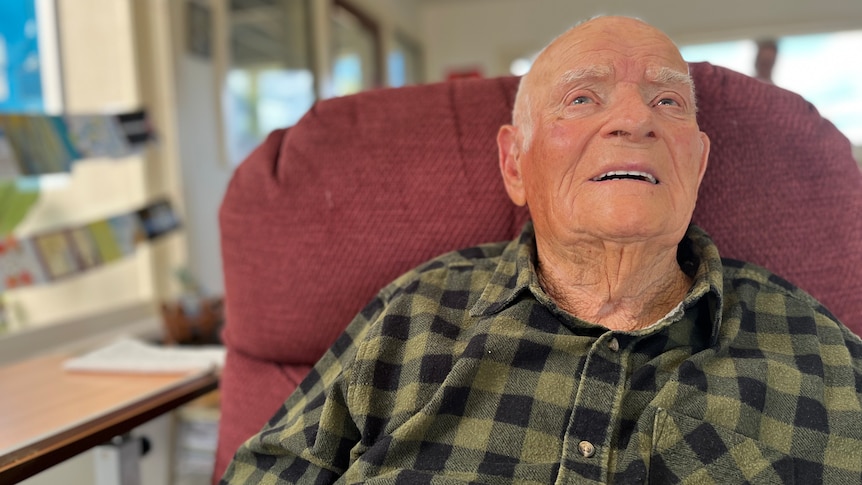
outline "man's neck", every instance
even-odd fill
[[[539,246],[539,264],[537,270],[540,284],[546,293],[564,310],[585,321],[604,326],[612,330],[631,331],[646,327],[656,322],[666,315],[682,301],[692,284],[692,280],[680,268],[676,259],[676,248],[654,248],[647,245],[618,245],[603,243],[581,248],[576,251],[557,251]]]

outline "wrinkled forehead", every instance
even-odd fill
[[[688,75],[688,67],[675,44],[661,31],[638,20],[626,18],[599,18],[587,22],[571,29],[553,41],[540,55],[534,64],[535,77],[544,78],[545,82],[554,83],[559,77],[576,75],[580,70],[607,70],[599,74],[603,77],[615,77],[620,78],[635,75],[646,78],[650,81],[685,81],[682,77]]]

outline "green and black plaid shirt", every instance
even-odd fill
[[[480,484],[655,483],[732,484],[736,483],[861,484],[862,475],[862,343],[809,295],[760,268],[720,258],[715,245],[702,231],[693,226],[680,246],[680,264],[695,280],[680,308],[649,328],[632,332],[616,332],[583,322],[560,310],[538,284],[534,267],[535,239],[529,223],[519,240],[463,250],[437,258],[391,283],[363,310],[263,431],[241,447],[223,479],[225,483],[256,483]]]

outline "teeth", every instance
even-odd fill
[[[612,179],[623,179],[627,178],[632,179],[638,179],[646,181],[656,185],[658,182],[656,178],[649,173],[637,171],[611,171],[594,178],[593,181],[600,181]]]

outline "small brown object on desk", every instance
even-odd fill
[[[194,314],[188,314],[180,302],[163,303],[161,309],[165,329],[164,344],[168,345],[173,344],[193,345],[198,344],[220,344],[220,333],[224,319],[223,301],[221,297],[200,299]]]
[[[106,374],[71,372],[63,370],[62,364],[70,355],[53,355],[0,367],[0,475],[0,483],[9,484],[16,483],[93,447],[99,445],[189,401],[218,388],[218,376],[215,371],[152,375]]]

